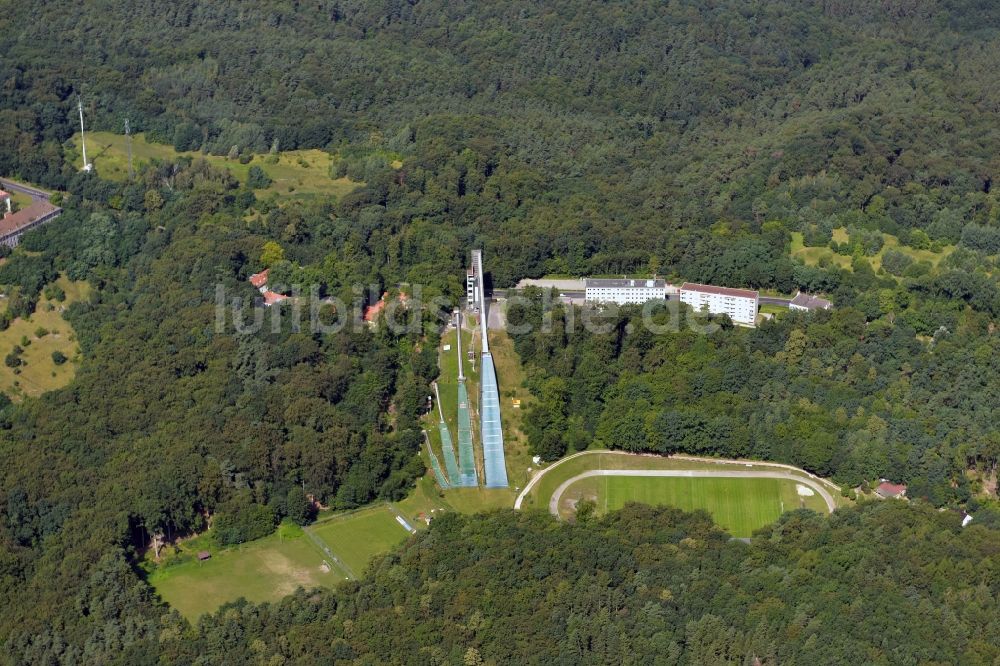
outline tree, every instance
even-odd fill
[[[62,365],[67,362],[68,359],[61,351],[57,350],[52,352],[51,356],[52,360],[55,365]]]
[[[284,251],[280,245],[274,241],[267,241],[264,244],[261,254],[261,261],[266,267],[270,267],[279,262],[284,261],[285,257]]]
[[[297,524],[304,525],[311,521],[315,514],[315,508],[313,503],[307,496],[300,486],[292,486],[286,495],[284,508],[286,516],[292,520]]]
[[[254,165],[249,168],[247,178],[247,187],[250,189],[264,189],[270,186],[273,181],[263,169],[259,165]]]

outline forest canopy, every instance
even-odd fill
[[[78,338],[81,360],[71,385],[16,405],[0,394],[0,661],[19,663],[287,662],[488,661],[739,663],[752,662],[994,663],[998,623],[995,503],[984,490],[1000,459],[998,317],[1000,106],[1000,5],[982,0],[654,0],[477,3],[338,0],[109,2],[10,4],[0,17],[0,174],[58,190],[62,217],[29,235],[0,268],[10,317],[28,314],[59,275],[90,282],[93,296],[64,312]],[[424,471],[418,416],[436,371],[436,313],[410,311],[427,325],[401,334],[377,325],[322,336],[286,325],[246,335],[215,327],[216,285],[248,301],[259,296],[246,280],[266,267],[283,284],[314,285],[323,297],[351,299],[414,285],[457,305],[468,249],[482,246],[496,288],[541,275],[643,274],[791,294],[800,289],[830,297],[834,311],[782,317],[750,332],[722,320],[712,336],[642,331],[635,310],[614,314],[610,334],[593,334],[570,322],[572,308],[556,309],[556,329],[514,336],[535,402],[527,411],[529,445],[546,459],[595,444],[628,450],[752,456],[793,463],[851,486],[887,476],[910,485],[914,505],[863,506],[826,517],[790,514],[746,546],[713,529],[706,516],[634,507],[587,524],[560,525],[541,515],[449,516],[376,566],[367,579],[334,592],[302,592],[275,606],[236,604],[192,627],[159,601],[133,566],[152,538],[202,531],[211,519],[227,545],[267,534],[281,518],[304,520],[300,491],[338,509],[401,496]],[[361,184],[344,195],[280,202],[254,194],[269,178],[260,168],[241,179],[196,155],[236,158],[306,148],[330,152],[332,176]],[[152,161],[123,182],[77,171],[70,159],[79,98],[92,129],[133,132],[193,155]],[[533,322],[542,316],[536,292],[511,316]],[[975,514],[975,526],[960,530],[958,510]]]

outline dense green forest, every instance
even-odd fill
[[[27,314],[57,274],[90,281],[94,296],[67,311],[83,357],[72,385],[16,406],[0,398],[0,660],[12,663],[198,663],[464,662],[745,663],[994,663],[998,625],[996,517],[969,471],[994,472],[1000,454],[998,356],[1000,205],[998,201],[1000,6],[985,0],[697,0],[539,3],[369,2],[350,0],[155,3],[106,1],[79,3],[5,3],[0,14],[0,173],[63,191],[63,216],[31,235],[0,268],[12,315]],[[837,309],[814,316],[787,316],[753,331],[649,333],[630,310],[614,315],[610,333],[594,335],[556,310],[554,331],[537,329],[514,340],[538,400],[525,419],[532,447],[548,458],[596,443],[626,449],[754,456],[787,461],[852,484],[886,475],[909,484],[917,506],[861,506],[828,518],[792,514],[747,547],[712,529],[706,517],[633,508],[589,524],[562,527],[542,516],[447,517],[376,567],[370,578],[333,593],[303,593],[273,607],[231,606],[193,628],[158,602],[134,569],[136,554],[156,534],[184,534],[214,522],[228,543],[265,535],[283,516],[301,520],[305,493],[340,509],[402,494],[423,471],[417,416],[435,370],[437,312],[412,310],[427,326],[405,333],[362,327],[319,336],[285,322],[249,335],[215,327],[216,284],[247,302],[256,295],[245,280],[267,264],[281,283],[310,285],[350,303],[359,284],[376,294],[406,282],[457,302],[468,248],[483,246],[495,286],[545,274],[651,273],[734,286],[825,292]],[[220,156],[316,147],[336,154],[332,174],[365,184],[347,195],[281,205],[255,199],[251,184],[190,157],[156,163],[123,184],[76,172],[65,158],[79,94],[92,127],[120,132],[125,118],[152,140]],[[808,248],[830,247],[847,261],[802,263],[790,251],[798,233]],[[957,515],[921,504],[972,510],[975,526],[959,531]],[[511,314],[529,322],[543,317],[535,301]],[[268,241],[280,244],[279,257],[264,257]]]
[[[300,592],[273,605],[230,604],[192,627],[175,615],[158,618],[148,612],[148,595],[121,560],[105,558],[94,569],[76,600],[79,607],[105,626],[82,650],[66,646],[59,639],[25,646],[23,654],[33,663],[47,663],[55,654],[72,663],[313,664],[476,664],[499,663],[614,664],[782,664],[786,663],[947,664],[993,664],[1000,656],[994,637],[999,628],[1000,542],[995,526],[960,527],[960,516],[890,502],[843,510],[827,520],[807,511],[790,512],[746,546],[716,529],[707,515],[631,505],[600,520],[565,526],[539,513],[499,512],[473,518],[450,514],[436,520],[429,531],[373,564],[368,578],[335,591]]]
[[[968,469],[994,470],[1000,461],[997,407],[1000,403],[1000,345],[989,316],[970,310],[957,314],[930,340],[920,340],[910,317],[924,317],[948,308],[938,298],[896,288],[891,296],[912,305],[901,317],[869,316],[859,307],[785,316],[753,330],[737,329],[723,321],[707,336],[675,307],[659,306],[650,319],[668,332],[652,334],[637,305],[606,313],[562,305],[545,308],[546,298],[540,290],[531,291],[508,314],[517,350],[528,369],[530,387],[539,398],[524,420],[533,451],[549,460],[596,443],[621,450],[753,458],[791,463],[852,487],[886,477],[908,483],[910,495],[941,505],[971,500]]]

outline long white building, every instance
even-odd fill
[[[585,282],[585,301],[593,303],[642,304],[652,300],[665,300],[667,296],[667,286],[665,281],[661,279],[607,279],[587,278]]]
[[[684,283],[680,290],[680,300],[696,311],[707,311],[712,314],[727,314],[734,323],[751,326],[755,325],[759,304],[759,292],[752,290],[739,289],[692,283]]]

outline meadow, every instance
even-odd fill
[[[13,369],[6,364],[0,365],[0,389],[13,400],[20,401],[27,397],[34,397],[69,384],[75,374],[79,353],[75,333],[70,325],[62,316],[62,311],[71,303],[89,298],[90,286],[86,281],[73,282],[62,275],[54,284],[65,292],[66,298],[62,301],[40,297],[34,313],[27,319],[20,318],[14,319],[6,330],[0,332],[0,355],[7,356],[16,345],[23,350],[20,355],[21,365]],[[63,354],[68,361],[56,365],[52,356],[55,351]],[[0,300],[0,310],[7,309],[8,299],[5,294]]]
[[[147,579],[162,599],[193,623],[202,614],[214,611],[223,604],[243,597],[252,602],[276,601],[298,588],[331,587],[341,580],[336,574],[324,566],[322,554],[298,526],[285,523],[271,536],[222,550],[213,548],[212,535],[206,534],[182,544],[171,552],[166,562],[152,570]],[[197,561],[196,554],[203,549],[213,553],[207,561]]]
[[[332,178],[329,172],[335,157],[319,149],[287,151],[274,154],[256,154],[245,165],[237,159],[230,160],[226,156],[204,155],[196,151],[178,152],[172,146],[148,142],[142,133],[132,136],[133,165],[137,171],[142,163],[172,160],[183,155],[195,159],[203,158],[216,167],[228,170],[240,183],[245,183],[250,167],[259,166],[273,181],[267,188],[255,190],[257,197],[272,195],[305,199],[326,196],[340,197],[352,191],[361,184],[346,178]],[[92,132],[87,135],[88,157],[100,177],[120,182],[128,178],[128,153],[125,136],[107,132]],[[69,160],[78,168],[83,167],[78,134],[70,140]]]
[[[219,547],[211,530],[166,548],[160,562],[155,562],[147,555],[141,566],[148,572],[147,580],[165,602],[193,622],[201,615],[242,597],[254,602],[277,601],[298,588],[333,587],[343,581],[361,576],[371,560],[399,545],[410,535],[394,518],[398,513],[416,530],[427,528],[426,518],[451,508],[438,497],[435,484],[430,477],[421,478],[408,498],[392,505],[381,504],[350,512],[323,512],[316,523],[305,528],[286,521],[270,536],[233,547]],[[213,555],[208,561],[197,561],[196,554],[204,549]],[[329,548],[335,558],[324,552],[324,546]]]

